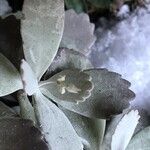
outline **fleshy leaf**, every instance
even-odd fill
[[[94,24],[90,23],[89,17],[86,13],[76,14],[76,12],[72,9],[65,12],[65,26],[63,35],[60,47],[64,47],[69,49],[73,49],[82,53],[85,55],[87,55],[88,54],[91,47],[95,42],[96,38],[94,35]]]
[[[65,101],[78,102],[76,103],[85,101],[88,97],[90,97],[92,89],[93,89],[93,85],[91,81],[91,77],[87,74],[79,70],[64,70],[51,77],[51,78],[42,82],[40,82],[40,90],[42,90],[42,93],[47,96],[51,99],[55,101],[55,99],[59,99],[59,101]]]
[[[37,117],[38,122],[40,127],[44,134],[47,142],[52,150],[83,150],[83,146],[80,140],[80,139],[67,118],[64,114],[56,105],[51,102],[45,97],[41,94],[43,93],[36,93],[34,96],[34,107]]]
[[[60,107],[68,118],[73,126],[77,133],[81,138],[83,142],[84,148],[90,150],[99,150],[102,142],[103,140],[104,133],[105,131],[105,127],[106,121],[102,119],[92,119],[85,117],[73,112],[67,110],[61,107]]]
[[[22,35],[25,58],[38,78],[39,79],[41,78],[45,71],[46,71],[53,60],[57,52],[59,46],[63,31],[64,15],[64,1],[62,0],[45,0],[41,1],[41,0],[36,1],[32,0],[25,0],[24,2],[23,11],[24,15],[25,13],[25,20],[22,20],[22,25],[21,23],[22,31]]]
[[[67,9],[73,9],[78,13],[85,12],[87,10],[87,6],[85,0],[65,0],[65,4]]]
[[[130,83],[124,79],[122,79],[120,75],[114,72],[110,72],[106,69],[92,69],[90,70],[85,70],[84,72],[93,78],[92,79],[91,83],[92,82],[94,86],[94,88],[91,93],[91,96],[84,102],[77,104],[69,102],[61,101],[58,99],[53,99],[54,101],[58,103],[65,108],[85,116],[95,118],[107,118],[113,115],[120,114],[124,109],[129,107],[129,100],[134,99],[135,95],[130,89],[129,91]],[[46,91],[44,94],[46,95]]]
[[[0,97],[10,94],[18,90],[23,88],[23,87],[22,83],[21,78],[18,71],[17,70],[9,60],[0,53],[0,74],[1,72],[0,79],[1,84],[0,89]]]
[[[125,150],[129,143],[134,133],[134,131],[138,123],[138,121],[140,117],[137,110],[133,110],[131,111],[123,117],[117,126],[113,135],[112,138],[111,146],[111,150]]]
[[[20,69],[21,71],[21,76],[22,78],[24,91],[30,96],[37,92],[39,90],[38,86],[38,82],[36,77],[34,73],[28,63],[24,60],[22,60]]]
[[[52,74],[57,73],[63,70],[68,69],[78,69],[83,70],[93,68],[91,63],[88,58],[81,53],[76,51],[65,48],[63,48],[59,50],[59,52],[56,56],[54,60],[48,70],[45,76],[46,76],[46,78],[51,76]]]
[[[149,127],[145,128],[145,129],[141,131],[132,138],[126,150],[149,150],[150,146],[150,127]]]
[[[38,129],[34,127],[31,121],[23,119],[17,118],[2,118],[4,119],[0,119],[0,135],[1,133],[0,140],[0,149],[3,150],[40,150],[48,150],[47,144],[44,142],[43,137],[41,133]]]

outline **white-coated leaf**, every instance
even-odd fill
[[[23,11],[25,18],[22,22],[21,27],[23,43],[25,57],[27,61],[28,62],[38,78],[39,80],[51,63],[55,56],[57,52],[59,46],[63,31],[64,17],[64,1],[62,0],[25,0],[24,2]]]
[[[94,35],[94,24],[90,23],[89,16],[85,13],[78,14],[72,9],[65,12],[65,26],[63,35],[61,43],[61,47],[70,48],[68,49],[73,49],[82,53],[86,55],[88,54],[90,49],[96,40],[96,37]]]
[[[22,84],[21,78],[18,71],[17,70],[9,60],[4,56],[0,53],[0,83],[1,81],[0,90],[0,97],[3,96],[7,95],[16,91],[20,89],[22,89],[23,85]]]
[[[137,110],[131,110],[130,112],[123,117],[117,126],[114,133],[112,137],[111,148],[111,150],[125,150],[129,143],[133,135],[135,129],[138,123],[138,121],[140,117]]]
[[[24,60],[22,60],[20,68],[21,68],[21,75],[23,83],[23,87],[26,93],[30,96],[37,92],[39,88],[38,87],[38,82],[36,77],[34,73],[28,63]]]
[[[59,108],[61,108],[70,121],[77,133],[81,138],[83,143],[84,147],[85,150],[99,150],[101,146],[101,142],[102,143],[105,130],[106,120],[102,119],[92,119],[85,117],[73,112],[67,110],[60,106]]]
[[[53,150],[83,150],[83,146],[81,141],[71,124],[67,118],[61,110],[54,104],[45,97],[39,92],[34,95],[34,107],[37,118],[39,125],[45,136],[45,138],[48,144],[49,144],[49,148],[50,148]]]

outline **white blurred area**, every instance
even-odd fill
[[[0,0],[0,16],[2,16],[10,12],[11,12],[12,9],[11,8],[6,0]]]
[[[100,27],[96,30],[97,40],[96,44],[93,46],[92,50],[91,59],[93,63],[96,67],[103,67],[116,72],[120,73],[126,79],[130,81],[132,85],[131,88],[136,94],[136,99],[130,103],[133,105],[139,106],[145,109],[150,113],[150,12],[149,5],[147,9],[142,8],[138,8],[135,12],[131,14],[125,19],[119,22],[114,25],[114,23],[109,22],[103,18],[101,19],[100,23]],[[125,15],[123,10],[123,15]]]

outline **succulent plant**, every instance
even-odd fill
[[[0,70],[1,74],[0,78],[1,82],[0,91],[0,97],[5,96],[17,91],[17,95],[20,108],[20,117],[13,113],[11,109],[0,102],[0,111],[2,110],[0,122],[1,127],[0,131],[4,132],[7,128],[13,134],[11,135],[6,134],[6,142],[11,138],[22,138],[19,149],[29,149],[70,150],[81,150],[85,149],[90,150],[96,150],[101,149],[106,125],[106,119],[110,119],[114,115],[122,113],[124,109],[128,108],[130,104],[129,102],[136,96],[130,89],[130,82],[122,78],[120,74],[109,71],[104,68],[94,68],[85,55],[90,51],[90,47],[95,40],[95,36],[93,35],[94,27],[90,22],[87,14],[77,14],[72,10],[70,10],[65,13],[63,0],[43,0],[45,1],[24,0],[23,13],[25,18],[21,20],[21,32],[23,43],[23,49],[25,58],[22,61],[20,67],[20,71],[2,54],[0,54]],[[120,150],[122,150],[126,148],[133,134],[139,119],[138,111],[131,110],[123,116],[115,128],[111,141],[110,146],[112,150],[115,150],[115,146],[119,148],[121,143],[120,142],[125,142],[122,146]],[[82,32],[86,34],[73,34],[71,31],[72,25],[76,25],[81,22],[77,28],[87,27]],[[66,22],[67,26],[66,30],[64,30],[64,15],[74,17],[71,22],[75,24],[70,25],[70,21]],[[119,135],[120,132],[126,123],[130,124],[132,120],[131,128]],[[4,139],[4,141],[0,146],[1,149],[8,149]],[[14,141],[7,145],[10,147],[16,146]],[[15,130],[11,131],[14,126],[16,126]],[[133,144],[137,141],[133,139]],[[128,145],[132,148],[132,143]],[[11,149],[17,150],[17,148],[15,147]],[[115,139],[120,137],[119,141]],[[75,31],[73,32],[79,32],[80,30]],[[3,112],[7,113],[4,116]],[[26,137],[26,132],[29,137]],[[60,53],[57,53],[59,49]],[[44,140],[42,137],[43,133]],[[32,141],[27,140],[28,138]]]

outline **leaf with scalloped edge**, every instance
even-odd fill
[[[96,40],[96,38],[94,34],[94,28],[95,28],[94,24],[90,23],[89,17],[88,15],[84,13],[78,14],[73,10],[72,9],[65,12],[65,24],[64,31],[60,47],[64,47],[69,49],[73,49],[82,53],[85,55],[87,55],[90,51],[90,49],[95,42]]]
[[[80,70],[74,69],[75,70],[71,70],[67,69],[68,70],[64,70],[59,73],[56,74],[47,80],[40,82],[39,87],[40,85],[40,89],[44,95],[48,96],[51,99],[55,101],[55,99],[59,99],[59,101],[64,101],[68,102],[68,101],[76,103],[85,101],[88,97],[90,97],[92,89],[93,89],[93,85],[91,81],[91,77],[87,74]]]
[[[0,53],[0,74],[1,72],[0,79],[1,84],[0,89],[0,97],[10,94],[20,89],[22,89],[23,86],[22,83],[20,75],[18,71],[8,59]]]
[[[53,60],[57,52],[62,36],[63,32],[64,16],[64,1],[62,0],[36,0],[38,1],[32,0],[25,0],[24,3],[23,8],[23,12],[25,16],[25,19],[21,21],[21,29],[23,42],[24,52],[26,60],[29,64],[39,80],[48,68],[51,63]]]
[[[60,48],[57,55],[56,56],[54,60],[47,71],[45,75],[46,78],[48,78],[54,74],[55,74],[63,70],[68,69],[78,69],[83,70],[93,68],[93,67],[89,59],[81,53],[76,51],[65,48]]]
[[[45,136],[45,138],[49,146],[53,150],[83,150],[83,146],[80,139],[72,126],[68,119],[60,109],[54,104],[50,101],[44,96],[43,97],[42,93],[36,93],[33,97],[34,102],[33,106],[37,117],[37,119],[39,126],[43,132],[43,133]]]
[[[65,108],[85,116],[93,118],[104,118],[102,119],[108,118],[113,115],[120,114],[125,109],[129,107],[129,101],[133,99],[135,95],[129,88],[131,83],[124,79],[122,79],[120,74],[113,72],[111,72],[106,69],[88,69],[90,70],[85,70],[84,73],[85,73],[92,77],[91,83],[92,82],[94,87],[92,91],[91,90],[91,95],[90,97],[86,99],[86,101],[77,104],[71,102],[63,101],[56,97],[53,100]],[[48,96],[48,93],[42,91],[44,94]]]
[[[70,121],[77,133],[80,137],[81,138],[85,149],[91,150],[99,150],[101,146],[102,143],[105,130],[106,120],[102,119],[92,119],[85,117],[73,112],[69,111],[66,109],[60,106],[59,108],[63,111]]]

